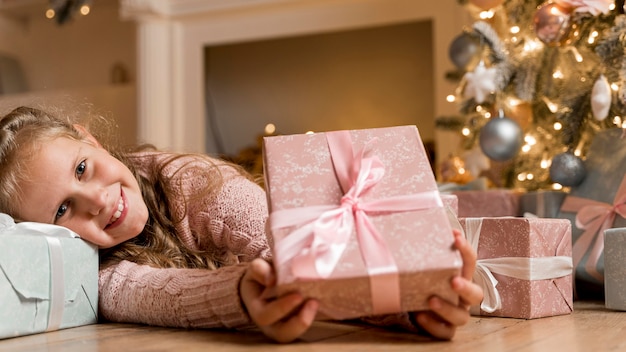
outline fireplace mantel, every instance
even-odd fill
[[[444,99],[455,89],[454,85],[444,80],[445,72],[453,67],[448,58],[449,43],[460,33],[463,24],[468,22],[464,9],[454,0],[425,1],[407,0],[159,0],[120,0],[120,13],[123,18],[136,21],[137,25],[138,137],[140,141],[153,143],[159,147],[178,151],[215,152],[205,140],[208,129],[205,119],[203,53],[206,46],[337,31],[425,20],[433,20],[433,42],[435,93],[435,116],[455,113],[455,107]]]

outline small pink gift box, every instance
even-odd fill
[[[415,125],[395,127],[269,137],[264,138],[264,166],[270,214],[271,241],[278,282],[278,295],[295,290],[320,302],[320,315],[340,319],[427,309],[427,299],[435,294],[454,303],[459,300],[450,285],[451,278],[459,274],[462,263],[458,251],[453,248],[453,234],[427,157]]]
[[[493,217],[516,216],[521,216],[520,205],[520,198],[523,192],[507,189],[492,189],[488,190],[466,190],[453,192],[458,198],[458,217]]]
[[[573,292],[572,279],[573,271],[571,237],[571,223],[565,219],[501,217],[497,218],[459,218],[460,225],[465,232],[467,239],[477,252],[477,268],[474,275],[474,281],[484,289],[484,299],[479,307],[472,307],[472,314],[481,315],[530,319],[571,313],[573,309]]]

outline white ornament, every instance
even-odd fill
[[[594,84],[591,95],[591,103],[592,111],[593,115],[596,120],[601,121],[605,119],[608,115],[611,104],[611,89],[607,79],[604,75],[600,75]]]
[[[475,147],[463,153],[462,158],[465,164],[465,168],[475,177],[481,176],[482,172],[490,169],[491,165],[490,160],[482,151],[479,147]]]
[[[472,72],[467,72],[464,77],[467,83],[465,87],[464,94],[464,98],[475,98],[476,103],[480,104],[484,102],[487,96],[496,90],[496,86],[495,82],[496,72],[496,68],[486,68],[482,60]]]

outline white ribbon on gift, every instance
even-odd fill
[[[47,327],[45,331],[51,331],[58,330],[61,326],[64,310],[65,286],[65,278],[63,264],[63,253],[60,238],[80,238],[77,234],[70,230],[60,226],[49,224],[29,222],[21,222],[16,224],[10,216],[0,213],[0,235],[6,234],[19,235],[27,235],[44,236],[48,245],[50,264],[50,294],[49,298],[50,304]]]
[[[550,257],[507,257],[483,259],[477,260],[476,267],[474,274],[474,282],[484,289],[484,298],[480,306],[481,310],[490,313],[494,312],[502,307],[502,302],[497,286],[498,282],[493,273],[524,280],[537,280],[554,279],[566,276],[572,274],[573,266],[572,258],[568,256],[554,256]],[[477,251],[482,225],[482,218],[467,218],[465,222],[465,226],[464,230],[466,238],[474,250]]]

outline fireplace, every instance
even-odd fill
[[[138,116],[139,139],[171,150],[231,154],[244,145],[251,143],[267,123],[275,123],[279,133],[302,133],[305,129],[318,130],[370,127],[398,124],[417,124],[425,139],[438,139],[433,123],[436,116],[454,114],[457,108],[444,98],[455,90],[455,84],[444,80],[445,72],[453,68],[447,56],[449,44],[467,21],[465,12],[456,0],[426,1],[399,0],[121,0],[122,17],[137,21]],[[316,51],[301,54],[314,43],[322,48],[325,60],[334,44],[342,50],[340,56],[350,55],[345,45],[355,45],[357,50],[363,50],[363,44],[347,44],[339,40],[363,41],[364,36],[378,37],[377,46],[394,48],[387,38],[401,37],[395,49],[404,48],[395,64],[405,63],[411,55],[420,60],[416,65],[430,65],[425,71],[407,68],[414,79],[412,83],[403,82],[404,90],[386,94],[387,101],[363,87],[382,80],[375,75],[362,83],[347,85],[342,89],[352,107],[345,115],[361,110],[364,116],[350,121],[341,121],[342,110],[335,101],[333,111],[309,111],[324,94],[309,93],[312,99],[301,108],[290,106],[293,102],[307,97],[306,82],[319,86],[325,81],[313,82],[324,72],[309,72],[317,66],[311,56]],[[263,86],[271,82],[268,77],[284,70],[287,63],[295,68],[287,77],[297,76],[296,71],[312,74],[301,83],[283,79],[275,79],[288,86],[268,93],[268,89],[250,88],[259,74],[265,74]],[[409,101],[412,88],[418,88],[415,92],[415,102],[424,97],[423,103],[415,103],[404,111],[396,106],[379,112],[376,103],[393,105],[400,101]],[[407,54],[401,41],[411,37],[415,33],[415,40],[428,43],[415,52]],[[291,58],[283,65],[277,64],[278,54],[266,54],[273,48],[294,57],[301,55],[296,66]],[[250,62],[250,53],[264,52],[265,68],[254,70]],[[300,88],[299,94],[279,99],[274,96],[292,92],[295,86]],[[337,64],[326,66],[353,69],[345,58]],[[225,103],[238,100],[233,87],[239,87],[240,106]],[[395,69],[393,59],[383,57],[389,71]],[[281,112],[267,107],[282,103],[288,110]],[[362,72],[379,71],[373,66],[365,65]],[[235,76],[228,73],[244,70],[246,75]],[[319,117],[308,122],[295,123],[312,116]],[[238,68],[221,69],[236,63],[243,65]],[[427,87],[427,92],[419,92],[420,82]],[[366,113],[372,111],[379,117],[377,121]],[[398,84],[388,81],[386,91]],[[449,145],[437,142],[439,151]],[[336,98],[337,93],[329,92],[329,99]],[[387,115],[389,120],[381,121],[380,116]],[[310,65],[303,72],[300,64]],[[368,91],[374,98],[367,100]],[[352,75],[359,76],[356,68]],[[250,79],[242,82],[244,76]]]

